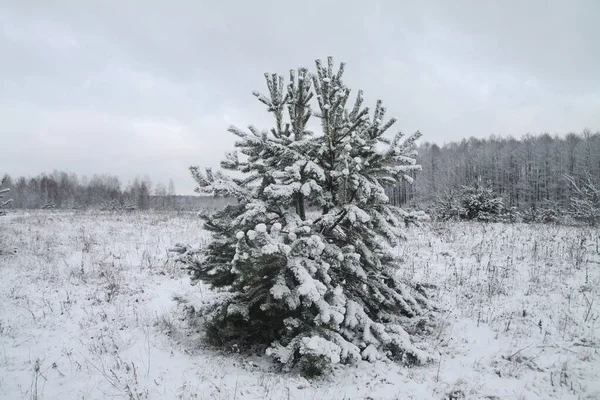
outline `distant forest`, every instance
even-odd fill
[[[172,179],[167,186],[158,182],[155,186],[149,177],[135,178],[128,186],[123,186],[118,176],[107,174],[95,175],[90,178],[80,177],[75,174],[62,171],[55,171],[51,173],[42,173],[33,177],[20,177],[14,178],[7,174],[3,187],[11,190],[6,196],[13,200],[8,206],[12,208],[33,209],[40,208],[81,209],[126,210],[167,209],[187,211],[195,211],[203,207],[216,207],[222,205],[225,201],[199,196],[187,196],[177,195]]]
[[[570,176],[576,181],[590,179],[596,182],[600,181],[600,132],[592,133],[587,130],[579,134],[573,133],[563,136],[545,134],[539,135],[526,135],[521,138],[491,136],[485,139],[472,138],[439,146],[428,142],[421,143],[418,147],[418,161],[424,170],[416,173],[413,186],[403,183],[387,191],[394,203],[403,205],[407,203],[422,207],[430,205],[447,193],[477,183],[491,187],[495,194],[503,198],[506,206],[524,210],[539,208],[551,203],[562,209],[568,209],[574,191],[566,177]]]
[[[437,199],[462,187],[478,183],[492,188],[495,194],[503,198],[505,206],[523,210],[545,207],[549,204],[561,209],[568,209],[574,189],[569,183],[567,176],[577,180],[590,179],[595,182],[600,182],[600,132],[594,133],[587,130],[581,133],[570,133],[565,136],[544,134],[540,135],[526,135],[521,138],[491,136],[485,139],[472,138],[441,145],[425,142],[418,145],[418,161],[422,166],[423,170],[414,174],[415,182],[411,185],[404,182],[388,188],[388,194],[394,204],[424,209],[435,203]],[[177,196],[172,180],[166,185],[159,183],[153,185],[149,177],[138,178],[124,187],[117,176],[108,174],[97,175],[87,178],[61,171],[55,171],[32,177],[7,177],[3,186],[10,189],[9,197],[14,200],[9,206],[13,208],[50,208],[153,209],[197,210],[203,207],[217,206],[230,202],[197,196]]]

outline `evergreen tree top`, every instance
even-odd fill
[[[310,197],[309,206],[317,205],[329,210],[352,204],[363,206],[388,203],[383,187],[403,179],[411,182],[410,172],[422,169],[415,161],[414,143],[420,136],[419,131],[405,139],[400,132],[390,139],[385,135],[395,122],[395,118],[385,121],[386,108],[378,100],[372,116],[368,107],[363,107],[363,92],[358,90],[352,109],[347,107],[351,91],[343,82],[344,63],[335,72],[331,56],[325,66],[317,59],[315,75],[304,68],[290,71],[287,88],[282,75],[265,74],[269,95],[253,92],[258,100],[265,105],[274,118],[275,126],[269,130],[260,130],[250,125],[247,132],[232,126],[228,130],[239,138],[235,145],[238,150],[227,154],[221,165],[223,169],[242,172],[243,178],[231,178],[221,171],[215,173],[208,168],[204,173],[197,167],[190,168],[199,185],[197,193],[234,197],[243,202],[253,199],[275,200],[282,208],[298,201],[292,195],[299,193]],[[320,120],[321,131],[317,134],[306,128],[311,118]]]

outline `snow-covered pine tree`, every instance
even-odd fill
[[[269,95],[253,93],[274,117],[275,125],[268,131],[260,131],[251,125],[248,132],[232,127],[228,130],[239,138],[235,145],[240,151],[227,154],[221,165],[223,169],[237,171],[236,177],[207,169],[204,174],[198,167],[190,167],[200,193],[237,198],[238,203],[207,217],[205,227],[213,233],[213,242],[199,253],[191,251],[184,257],[193,279],[209,283],[219,294],[197,311],[205,320],[208,338],[217,344],[250,347],[260,346],[287,368],[297,366],[307,374],[318,373],[330,363],[349,363],[360,359],[375,360],[385,357],[409,363],[423,363],[430,359],[430,353],[415,339],[433,317],[434,308],[422,287],[404,282],[398,277],[402,265],[394,248],[402,237],[405,220],[416,217],[390,204],[383,188],[402,179],[411,180],[406,172],[421,170],[415,160],[414,143],[420,133],[404,138],[399,132],[391,140],[384,135],[396,120],[383,121],[386,110],[379,100],[372,115],[363,105],[363,93],[359,90],[352,109],[346,108],[351,93],[343,82],[344,63],[335,71],[330,57],[326,66],[317,60],[315,75],[304,68],[291,72],[287,87],[282,76],[265,74]],[[310,118],[320,119],[321,135],[307,129]],[[317,111],[310,107],[316,98]]]
[[[487,222],[496,222],[501,219],[501,215],[504,209],[504,200],[500,197],[496,195],[491,187],[478,182],[471,186],[463,186],[461,191],[460,200],[462,209],[461,218],[465,220],[473,220]]]
[[[4,194],[10,191],[10,189],[8,188],[1,188],[1,187],[4,183],[6,179],[6,175],[0,179],[0,216],[5,215],[7,211],[3,209],[4,207],[12,202],[12,199],[5,200],[1,200],[4,198]]]
[[[433,208],[432,214],[438,219],[442,221],[455,221],[459,220],[464,213],[464,209],[461,203],[460,194],[455,190],[451,190],[451,191],[444,193],[444,195],[438,198]]]

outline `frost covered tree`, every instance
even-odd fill
[[[433,208],[433,214],[437,220],[438,219],[442,221],[459,220],[465,212],[463,207],[461,203],[460,193],[454,190],[448,192],[444,193],[444,195],[437,199],[436,203]]]
[[[488,222],[499,221],[503,216],[505,210],[503,199],[495,194],[492,188],[488,186],[477,183],[475,185],[462,187],[460,192],[452,191],[439,198],[435,206],[435,213],[438,219],[445,221],[450,220],[472,220]]]
[[[578,180],[567,174],[566,178],[570,184],[574,195],[571,199],[571,215],[577,220],[583,221],[591,226],[597,226],[600,222],[600,186],[589,174],[585,179],[583,178]]]
[[[491,187],[478,183],[472,186],[464,186],[461,191],[460,197],[461,213],[460,218],[464,220],[473,220],[487,222],[494,222],[500,220],[504,207],[504,203],[502,198],[497,196]]]
[[[247,131],[231,126],[228,131],[237,136],[236,151],[227,154],[220,167],[236,174],[190,167],[199,193],[236,198],[238,203],[206,217],[205,227],[214,234],[212,242],[198,253],[192,251],[183,256],[193,278],[210,284],[219,293],[196,312],[204,318],[208,339],[220,345],[263,349],[286,368],[296,367],[308,374],[319,373],[330,364],[387,358],[409,363],[425,363],[431,355],[418,339],[433,319],[434,308],[422,286],[402,281],[399,275],[402,265],[394,247],[403,236],[404,221],[422,218],[424,214],[412,214],[390,205],[384,188],[401,180],[412,180],[408,174],[421,169],[415,160],[414,143],[420,133],[405,137],[400,132],[391,138],[384,136],[396,119],[384,120],[386,109],[379,100],[372,112],[363,105],[363,92],[358,91],[352,107],[348,106],[350,91],[343,82],[344,63],[336,71],[330,57],[326,66],[317,60],[314,75],[304,68],[291,71],[287,85],[282,76],[265,74],[269,94],[253,93],[275,119],[271,130],[260,131],[251,125]],[[320,133],[309,130],[310,120],[319,121]]]
[[[4,194],[10,191],[10,189],[8,188],[1,188],[1,187],[4,183],[6,179],[6,176],[0,179],[0,216],[7,214],[5,210],[3,210],[4,207],[12,202],[12,199],[5,200],[1,200],[4,198]]]
[[[539,208],[532,207],[522,213],[520,213],[522,217],[522,222],[527,223],[535,223],[554,224],[562,222],[561,211],[559,206],[556,202],[550,201],[546,201],[541,204]]]

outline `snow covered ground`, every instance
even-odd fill
[[[19,212],[0,218],[0,344],[0,398],[5,399],[247,399],[600,399],[600,232],[585,228],[528,225],[434,224],[409,230],[409,240],[399,249],[405,261],[405,277],[437,285],[443,321],[435,334],[427,338],[439,354],[439,362],[425,367],[407,368],[382,362],[337,367],[331,377],[310,382],[299,376],[276,374],[267,358],[245,358],[237,354],[223,354],[202,345],[200,329],[184,322],[180,298],[211,296],[205,287],[191,287],[184,272],[177,267],[166,250],[176,243],[205,244],[208,239],[193,214],[157,213],[51,212]]]

